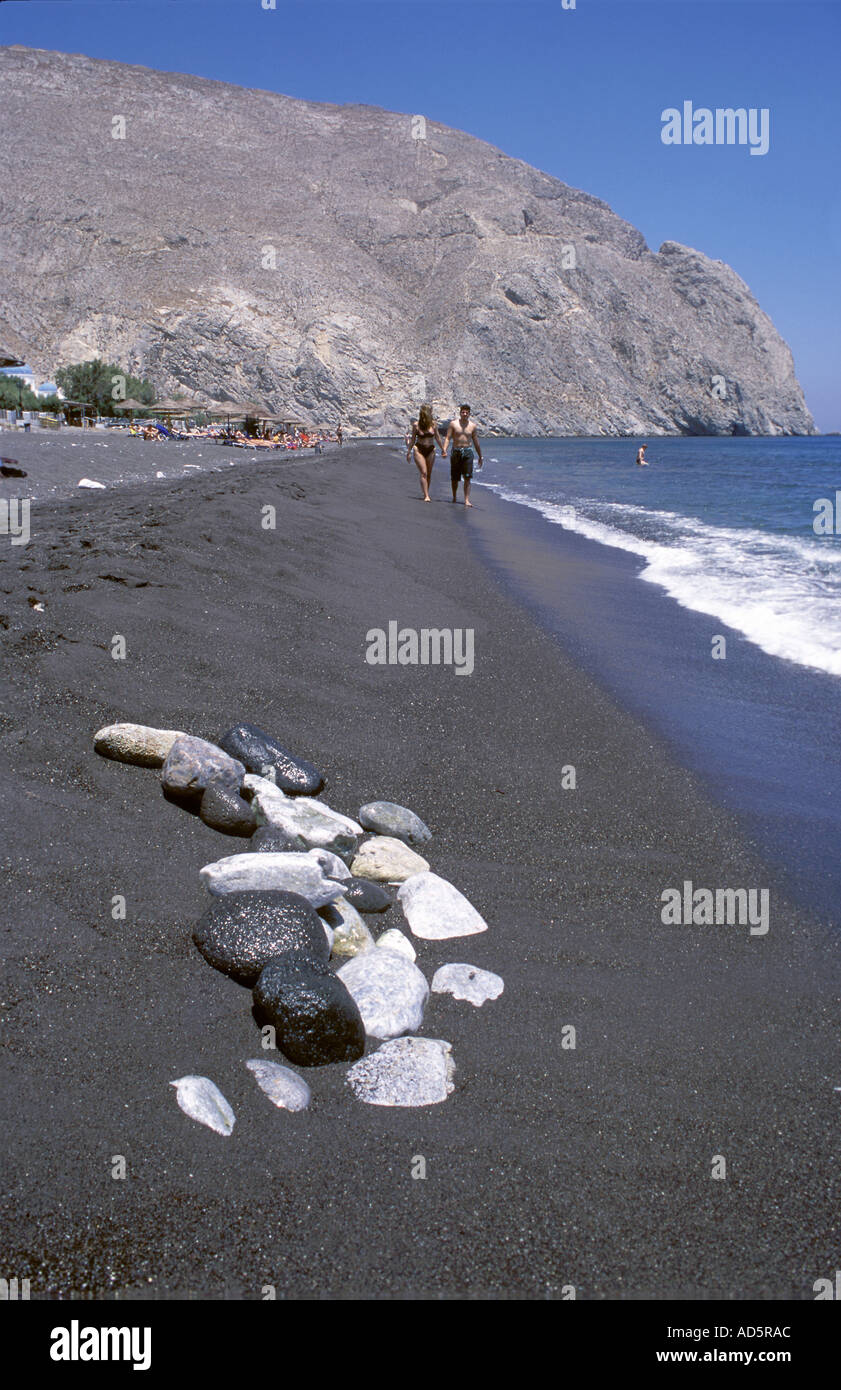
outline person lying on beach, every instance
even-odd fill
[[[443,454],[445,449],[428,403],[420,407],[418,420],[412,421],[410,433],[407,437],[407,461],[413,456],[420,476],[423,502],[431,502],[429,490],[434,462],[436,441]]]
[[[471,406],[463,403],[459,408],[459,416],[450,420],[442,453],[446,459],[448,446],[452,440],[451,471],[452,499],[453,503],[457,502],[458,485],[463,479],[464,491],[464,503],[467,508],[473,505],[469,500],[470,489],[473,472],[473,449],[475,445],[479,468],[484,467],[476,423],[470,417]]]
[[[636,464],[640,466],[649,466],[644,456],[648,445],[642,445],[638,451],[636,459]]]

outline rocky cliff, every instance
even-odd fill
[[[0,334],[42,373],[97,354],[151,378],[163,394],[184,391],[208,400],[253,400],[318,423],[344,422],[367,432],[401,432],[412,409],[429,398],[440,415],[467,398],[485,427],[508,433],[806,433],[814,430],[788,349],[741,279],[727,266],[671,241],[652,254],[640,233],[598,201],[455,129],[374,108],[315,104],[202,79],[16,46],[0,50],[4,159],[0,190]]]

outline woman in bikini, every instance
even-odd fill
[[[407,461],[413,456],[419,472],[424,502],[430,502],[429,490],[434,462],[436,443],[443,454],[443,444],[429,404],[423,404],[419,411],[418,419],[412,422],[411,433],[408,443]]]

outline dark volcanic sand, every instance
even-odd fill
[[[570,1283],[582,1298],[813,1298],[812,1283],[837,1267],[838,951],[828,936],[774,897],[770,935],[751,939],[745,927],[662,927],[659,895],[665,885],[762,886],[770,881],[731,826],[641,726],[622,713],[505,594],[466,542],[465,528],[502,525],[504,505],[477,492],[474,513],[443,503],[449,485],[439,464],[431,508],[416,499],[416,472],[394,449],[354,447],[302,469],[259,463],[170,485],[87,494],[34,508],[31,545],[14,549],[2,538],[4,895],[7,911],[4,1269],[32,1282],[32,1294],[255,1298],[268,1283],[282,1296],[555,1296]],[[91,749],[94,730],[119,718],[182,729],[212,739],[241,718],[263,725],[327,774],[327,801],[345,813],[378,798],[406,803],[432,827],[431,866],[462,888],[490,923],[488,933],[461,941],[416,943],[426,976],[445,961],[467,961],[502,974],[506,992],[480,1009],[433,995],[422,1032],[452,1042],[457,1087],[445,1104],[413,1111],[364,1106],[348,1091],[344,1065],[307,1071],[313,1108],[295,1115],[273,1109],[243,1064],[261,1053],[248,992],[209,967],[190,943],[191,928],[208,901],[197,872],[205,862],[243,848],[162,799],[155,772],[103,761]],[[477,669],[468,679],[447,668],[369,667],[364,658],[368,628],[401,625],[474,627]],[[180,1112],[169,1081],[191,1072],[211,1076],[237,1112],[230,1140],[197,1125]],[[398,906],[371,922],[375,931],[402,923]],[[261,529],[263,504],[277,506],[278,530]],[[561,768],[576,765],[578,789],[562,790]],[[710,1179],[715,1154],[727,1157],[727,1180]],[[126,921],[111,919],[113,894],[127,898]],[[112,1179],[112,1155],[127,1157],[127,1180]],[[564,1024],[578,1029],[577,1050],[561,1048]],[[126,637],[127,660],[111,659],[113,635]],[[414,1156],[426,1157],[427,1179],[411,1179]]]

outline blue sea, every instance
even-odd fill
[[[720,619],[768,654],[841,677],[841,515],[837,517],[838,534],[816,535],[816,499],[841,500],[841,437],[790,439],[652,439],[647,452],[650,467],[635,466],[637,443],[623,440],[540,440],[488,441],[485,468],[477,477],[503,497],[538,510],[548,521],[643,558],[639,579],[658,586],[678,604]]]
[[[478,512],[472,538],[507,583],[617,702],[664,738],[675,756],[702,781],[713,798],[735,813],[748,837],[783,880],[787,891],[834,925],[841,924],[841,514],[835,527],[835,502],[841,503],[841,438],[652,438],[648,439],[648,468],[634,465],[639,441],[594,439],[486,440],[475,500],[487,489],[508,503],[503,528],[486,525]],[[829,518],[828,534],[816,534],[817,518]]]

